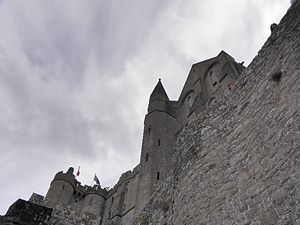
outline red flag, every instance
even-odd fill
[[[79,176],[80,174],[80,167],[79,165],[78,170],[76,174],[76,176]]]

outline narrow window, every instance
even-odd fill
[[[160,174],[161,173],[157,172],[157,180],[161,179],[160,178]]]
[[[158,146],[160,146],[161,142],[160,143],[160,139],[158,139]]]
[[[146,157],[145,161],[147,162],[149,157],[149,155],[150,154],[146,153]]]

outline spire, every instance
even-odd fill
[[[169,101],[169,99],[165,90],[161,82],[161,79],[159,79],[159,80],[152,93],[151,92],[149,103],[153,102],[157,100],[164,101]]]

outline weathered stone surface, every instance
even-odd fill
[[[135,224],[168,224],[180,225],[185,224],[194,225],[198,224],[225,225],[231,224],[264,225],[300,224],[300,178],[300,166],[299,162],[300,150],[300,36],[300,2],[296,0],[278,26],[272,28],[272,34],[253,61],[239,79],[233,92],[228,93],[225,99],[201,114],[182,131],[177,140],[173,160],[173,173],[152,197],[151,201],[141,213]],[[169,202],[168,211],[156,206],[161,201]]]
[[[49,221],[52,211],[52,209],[35,204],[21,199],[19,199],[12,205],[10,207],[7,212],[5,216],[0,217],[0,224],[3,225],[15,224],[24,225],[47,225]]]
[[[300,1],[292,1],[292,5],[287,14],[278,25],[271,25],[271,35],[255,59],[243,73],[244,67],[222,50],[218,56],[193,65],[178,101],[170,101],[160,80],[150,97],[148,112],[145,118],[145,123],[140,163],[134,170],[123,173],[117,184],[110,191],[97,185],[93,187],[83,186],[76,180],[73,167],[65,173],[61,172],[56,174],[45,198],[34,194],[31,198],[30,203],[22,201],[11,208],[7,216],[0,218],[0,224],[39,224],[62,225],[80,224],[85,225],[130,225],[135,218],[135,225],[205,225],[265,225],[300,224],[300,117],[299,113],[300,95]],[[49,209],[31,203],[48,206],[53,209],[49,220]],[[237,83],[232,85],[237,78]]]

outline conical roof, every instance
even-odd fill
[[[152,93],[151,93],[149,102],[153,102],[157,100],[164,101],[169,101],[169,99],[165,90],[161,82],[161,79],[159,79],[159,80]]]

